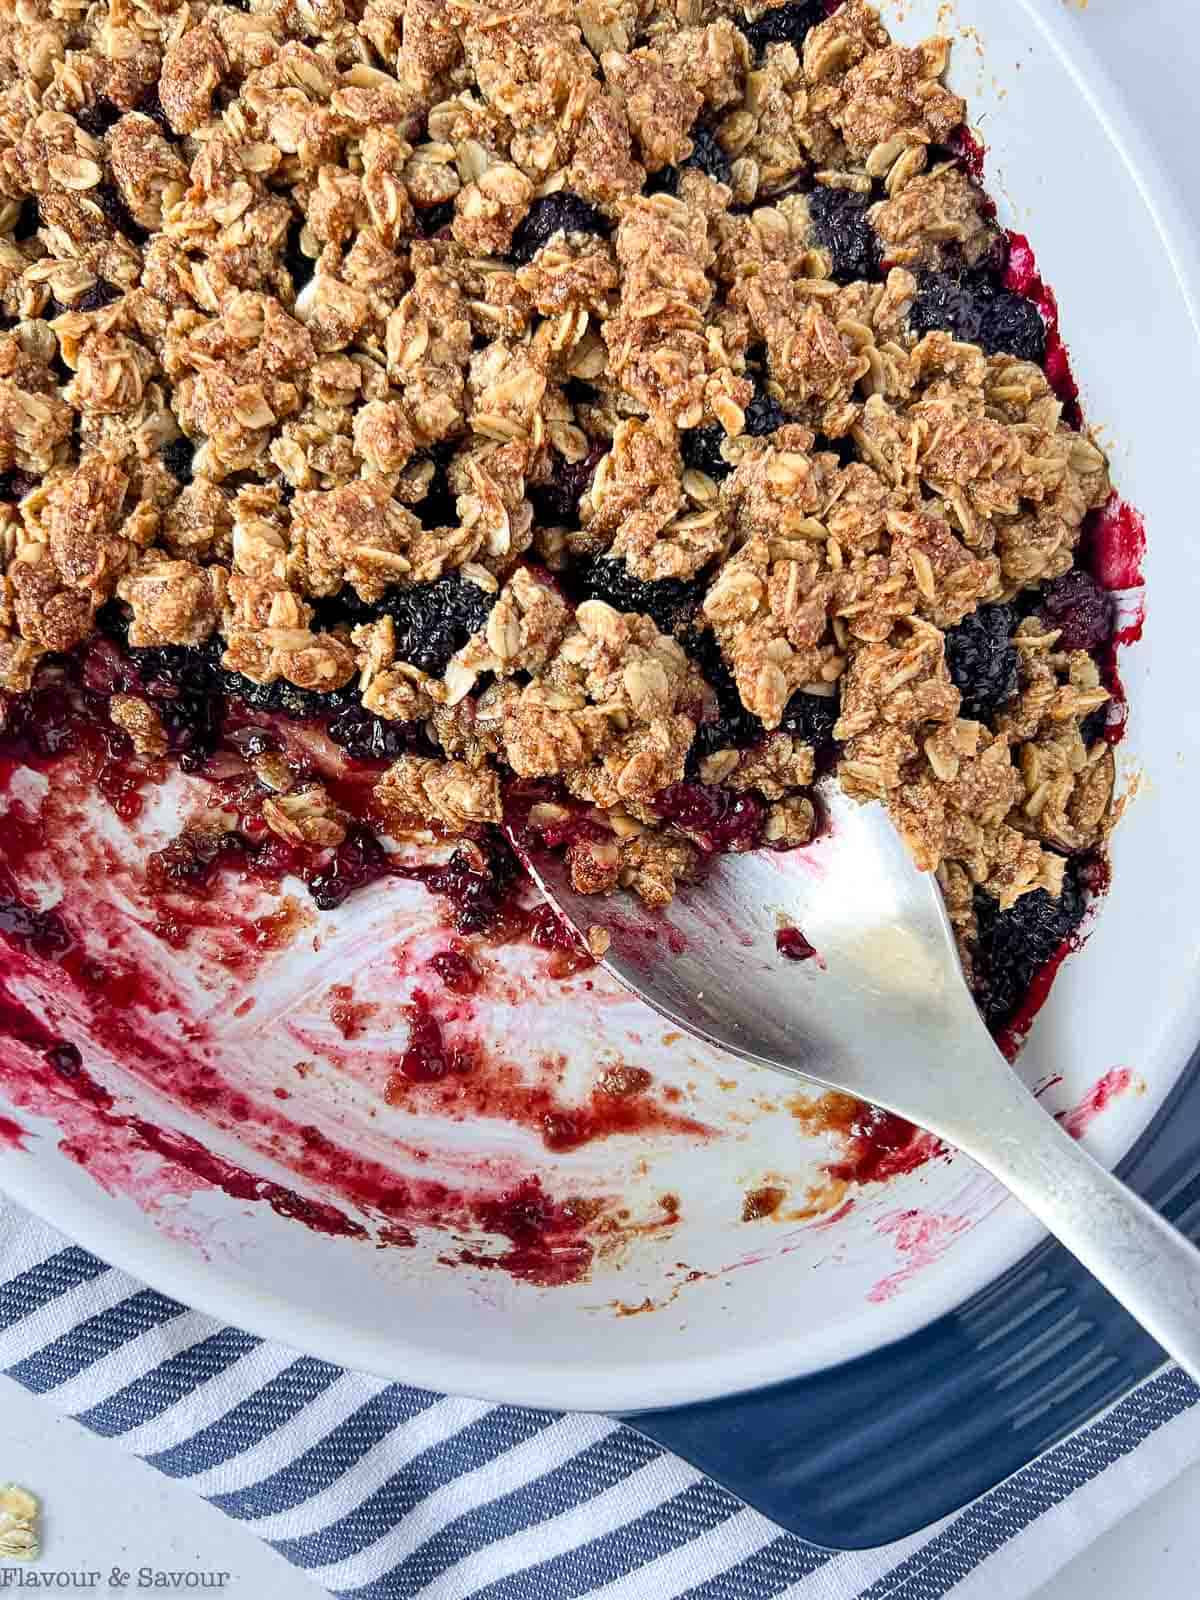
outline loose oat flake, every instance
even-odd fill
[[[0,1559],[35,1561],[39,1554],[38,1532],[39,1502],[29,1491],[15,1484],[0,1484]]]

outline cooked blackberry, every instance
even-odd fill
[[[1087,907],[1075,866],[1070,862],[1065,873],[1061,897],[1057,899],[1041,888],[1022,895],[1010,909],[1002,911],[994,898],[977,888],[973,900],[979,930],[974,959],[974,986],[976,997],[989,1028],[998,1030],[1011,1020],[1023,1000],[1037,971],[1057,954],[1064,941],[1076,931]]]
[[[755,393],[745,411],[745,434],[754,437],[766,436],[782,426],[787,419],[782,407],[769,391],[765,373],[760,369],[752,369],[747,374],[754,384]]]
[[[331,717],[357,703],[357,680],[352,679],[350,683],[338,690],[324,692],[304,689],[280,679],[268,684],[259,684],[239,673],[226,670],[219,675],[223,691],[254,710],[278,714],[294,720],[312,720]]]
[[[219,662],[222,646],[220,640],[215,637],[202,646],[196,647],[173,645],[154,647],[137,647],[128,650],[128,657],[144,690],[155,699],[175,694],[201,694],[219,692],[222,686]],[[113,636],[124,637],[119,627],[112,630]]]
[[[186,435],[180,434],[162,447],[161,454],[163,464],[182,486],[192,482],[192,464],[196,447]]]
[[[151,698],[166,732],[169,748],[185,771],[199,770],[219,745],[223,731],[224,708],[218,664],[221,643],[215,639],[200,647],[172,646],[130,649],[127,654],[137,681],[135,686]]]
[[[701,472],[719,482],[734,469],[723,457],[722,448],[727,436],[723,427],[716,422],[684,431],[680,436],[681,453],[685,465]],[[772,433],[788,420],[782,407],[769,391],[765,373],[759,368],[750,368],[746,374],[754,385],[754,395],[745,410],[744,434],[753,437],[760,437]]]
[[[579,590],[581,598],[600,599],[622,612],[636,612],[651,617],[662,633],[671,634],[687,624],[693,616],[705,589],[704,579],[665,579],[649,581],[640,579],[631,574],[623,559],[599,555],[571,573],[572,586]]]
[[[495,599],[494,595],[456,573],[451,573],[433,582],[390,591],[372,611],[374,615],[389,614],[394,622],[397,656],[432,676],[441,676],[450,659],[473,635],[484,627]]]
[[[739,21],[738,23],[756,54],[761,56],[769,44],[780,42],[792,44],[800,54],[807,34],[812,28],[825,20],[827,14],[824,0],[793,0],[767,12],[752,22]]]
[[[417,211],[417,222],[425,238],[433,238],[452,223],[455,212],[455,204],[453,200],[448,200]]]
[[[1108,721],[1108,705],[1104,704],[1098,707],[1086,716],[1080,723],[1080,734],[1085,746],[1089,747],[1097,740],[1104,737]]]
[[[714,180],[730,186],[732,182],[731,163],[712,129],[703,123],[697,123],[690,132],[693,143],[692,153],[678,166],[666,166],[651,174],[645,187],[648,194],[664,192],[675,196],[678,192],[680,172],[686,168],[698,169]]]
[[[578,529],[580,525],[579,504],[589,488],[597,466],[604,453],[602,446],[596,446],[581,460],[574,464],[558,459],[554,478],[544,484],[530,484],[527,492],[534,510],[535,522],[540,526],[563,526],[569,529]]]
[[[687,776],[692,779],[698,775],[700,763],[708,756],[722,749],[746,749],[757,745],[766,735],[761,719],[744,709],[732,673],[725,663],[714,635],[708,628],[691,628],[680,635],[680,642],[712,690],[717,702],[717,715],[700,722],[687,759]]]
[[[121,297],[122,291],[103,278],[97,278],[96,282],[75,301],[71,309],[81,312],[94,312],[112,303]]]
[[[509,256],[519,264],[526,264],[560,230],[570,233],[580,232],[606,236],[610,230],[610,224],[598,208],[570,191],[562,190],[534,201],[529,210],[515,230]]]
[[[1010,605],[984,605],[945,633],[945,655],[951,679],[962,695],[961,716],[973,720],[988,722],[999,707],[1012,698],[1018,688],[1018,652],[1011,640],[1017,617]]]
[[[328,717],[359,703],[357,680],[353,679],[340,689],[324,692],[301,688],[281,678],[275,686],[277,690],[277,708],[283,716],[297,720],[309,720]]]
[[[1114,603],[1111,594],[1102,588],[1092,576],[1078,568],[1074,568],[1047,584],[1041,594],[1040,615],[1047,627],[1061,630],[1057,648],[1068,651],[1079,650],[1094,651],[1104,646],[1111,639],[1114,623]]]
[[[836,694],[827,696],[797,690],[788,701],[780,725],[780,731],[809,743],[817,752],[832,744],[834,727],[840,715],[840,699]]]
[[[879,271],[880,253],[878,240],[865,214],[872,201],[871,196],[844,189],[819,186],[808,195],[808,207],[813,233],[819,245],[828,251],[832,259],[832,275],[836,282],[844,284],[876,277]]]
[[[430,745],[421,723],[399,723],[386,720],[371,713],[358,702],[347,706],[330,721],[327,731],[331,740],[356,761],[392,761],[404,753],[438,754]]]
[[[121,109],[105,96],[100,96],[94,105],[81,108],[75,113],[75,120],[84,132],[96,138],[102,137],[122,115]]]
[[[40,477],[26,472],[21,469],[14,468],[0,473],[0,502],[17,503],[40,483]]]
[[[447,469],[455,450],[455,441],[442,441],[431,448],[429,455],[434,462],[434,474],[427,492],[423,499],[411,508],[423,527],[428,529],[457,526],[458,520],[456,498],[450,487]]]
[[[683,431],[679,438],[684,465],[703,473],[718,482],[734,470],[721,453],[721,448],[727,436],[723,427],[718,422]]]
[[[151,118],[158,126],[160,132],[167,140],[174,141],[176,136],[163,108],[161,102],[158,82],[156,81],[145,90],[136,103],[135,110]]]
[[[140,246],[149,240],[150,235],[132,216],[115,186],[110,183],[102,183],[88,190],[88,199],[97,205],[113,228],[131,242]]]
[[[318,908],[325,910],[337,908],[357,889],[387,876],[391,870],[387,855],[375,834],[363,824],[355,823],[350,827],[342,844],[336,848],[326,865],[306,878],[309,893]]]
[[[909,315],[910,330],[918,337],[935,330],[947,330],[960,341],[979,345],[988,354],[1006,353],[1042,365],[1046,355],[1046,328],[1036,304],[997,285],[981,273],[961,274],[933,272],[922,275]]]

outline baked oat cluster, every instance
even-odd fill
[[[713,848],[803,845],[816,826],[808,788],[823,761],[855,797],[884,800],[921,867],[936,871],[964,929],[978,888],[1006,908],[1031,889],[1059,893],[1067,855],[1098,843],[1110,811],[1113,771],[1095,659],[1047,623],[1041,597],[1071,573],[1085,515],[1109,496],[1105,458],[1065,413],[1043,370],[1045,332],[1035,307],[1003,288],[1004,243],[990,204],[953,149],[966,107],[943,83],[948,42],[895,45],[870,5],[720,0],[181,0],[2,0],[0,119],[0,521],[4,563],[0,687],[27,691],[43,658],[74,649],[116,608],[132,649],[216,648],[233,693],[292,689],[425,734],[439,754],[399,754],[376,791],[386,814],[460,835],[500,821],[513,782],[534,794],[529,823],[566,839],[580,889],[628,887],[661,904]],[[276,831],[320,845],[345,836],[329,797],[310,789],[271,801]],[[158,713],[135,694],[117,694],[109,714],[146,756],[167,748]]]

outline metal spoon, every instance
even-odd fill
[[[630,990],[681,1028],[748,1060],[873,1101],[959,1147],[992,1173],[1084,1264],[1190,1375],[1200,1381],[1200,1251],[1092,1158],[1040,1105],[1019,1080],[986,1030],[967,988],[940,893],[931,875],[919,873],[880,805],[858,806],[832,785],[823,796],[830,830],[798,857],[761,852],[719,856],[702,884],[682,890],[665,912],[646,912],[629,896],[602,901],[573,891],[562,856],[538,852],[528,859],[534,878],[563,916],[582,931],[597,924],[608,929],[612,940],[604,964]],[[780,957],[775,936],[781,925],[797,926],[818,953],[800,964]]]

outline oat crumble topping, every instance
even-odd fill
[[[1092,659],[1038,619],[1038,589],[1071,570],[1085,517],[1109,496],[1107,464],[1025,350],[966,343],[913,309],[933,273],[998,296],[1005,237],[951,145],[966,105],[944,86],[948,41],[899,47],[863,0],[791,35],[771,4],[710,0],[255,0],[233,6],[193,0],[0,0],[0,533],[3,553],[0,688],[27,691],[42,659],[77,647],[116,612],[132,649],[215,645],[231,681],[350,698],[385,723],[422,724],[438,755],[399,755],[378,781],[377,802],[394,824],[463,835],[501,820],[509,777],[549,782],[533,818],[582,804],[592,825],[567,847],[579,889],[630,888],[655,905],[698,872],[708,845],[661,797],[685,783],[755,799],[761,844],[790,849],[818,826],[808,789],[836,739],[839,780],[853,796],[884,801],[920,867],[937,872],[969,954],[976,887],[1006,907],[1034,888],[1060,893],[1066,858],[1101,841],[1110,818],[1114,761],[1095,719],[1108,697]],[[336,846],[347,823],[321,786],[287,781],[262,808],[280,838]],[[961,630],[991,628],[1008,677],[986,705],[954,670]],[[161,717],[145,698],[116,694],[109,715],[146,758],[168,749]]]

